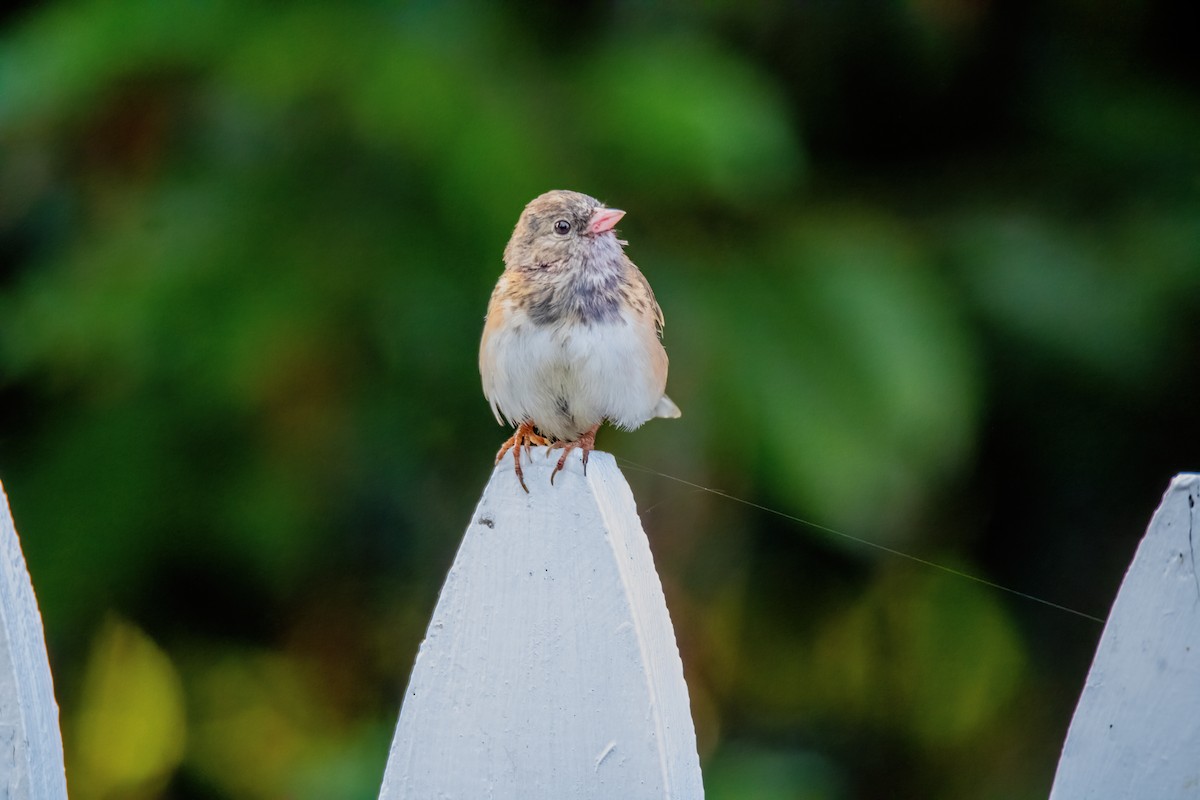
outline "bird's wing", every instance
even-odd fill
[[[496,398],[495,385],[495,354],[490,344],[491,337],[500,329],[506,315],[501,297],[504,292],[504,276],[498,282],[490,298],[480,345],[479,364],[483,392],[499,424],[505,424]]]
[[[654,317],[656,332],[660,337],[665,326],[665,321],[662,310],[655,297],[652,289],[648,281],[637,267],[633,265],[633,271],[636,277],[649,299],[651,309]]]

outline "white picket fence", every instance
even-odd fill
[[[610,456],[596,452],[585,476],[576,457],[550,487],[549,463],[538,457],[525,474],[531,493],[521,492],[507,460],[497,467],[478,505],[442,591],[408,685],[379,800],[641,798],[692,800],[704,795],[682,667],[660,584],[628,485]],[[1139,798],[1170,800],[1200,797],[1200,583],[1194,555],[1200,528],[1200,475],[1180,475],[1172,482],[1128,571],[1105,629],[1066,740],[1051,794],[1052,800]],[[3,492],[0,486],[0,793],[0,800],[58,800],[66,798],[62,748],[40,617]]]

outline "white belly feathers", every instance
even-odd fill
[[[510,324],[495,332],[487,343],[484,361],[490,361],[491,369],[484,376],[484,390],[499,421],[502,414],[512,425],[531,419],[545,435],[570,441],[604,419],[623,429],[636,428],[653,416],[665,389],[666,355],[652,328],[620,321],[565,325],[561,324],[536,325],[522,312],[516,310]]]

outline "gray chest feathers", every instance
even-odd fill
[[[585,268],[560,277],[533,292],[526,311],[535,325],[549,325],[564,322],[574,322],[586,324],[617,322],[621,317],[621,309],[627,289],[627,280],[622,269],[589,270]]]

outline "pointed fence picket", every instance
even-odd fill
[[[3,489],[0,484],[0,800],[66,800],[66,790],[63,750],[43,629],[31,583]]]
[[[1195,559],[1200,543],[1200,474],[1177,475],[1155,514],[1124,579],[1103,632],[1064,745],[1050,800],[1099,800],[1103,798],[1151,798],[1155,800],[1200,799],[1200,577]]]
[[[530,492],[520,489],[508,458],[498,464],[471,521],[444,586],[406,692],[379,799],[434,798],[555,799],[691,800],[704,796],[696,742],[680,657],[661,587],[629,487],[609,454],[593,452],[585,475],[578,456],[550,483],[554,459],[545,459],[544,448],[536,448],[524,476]]]

